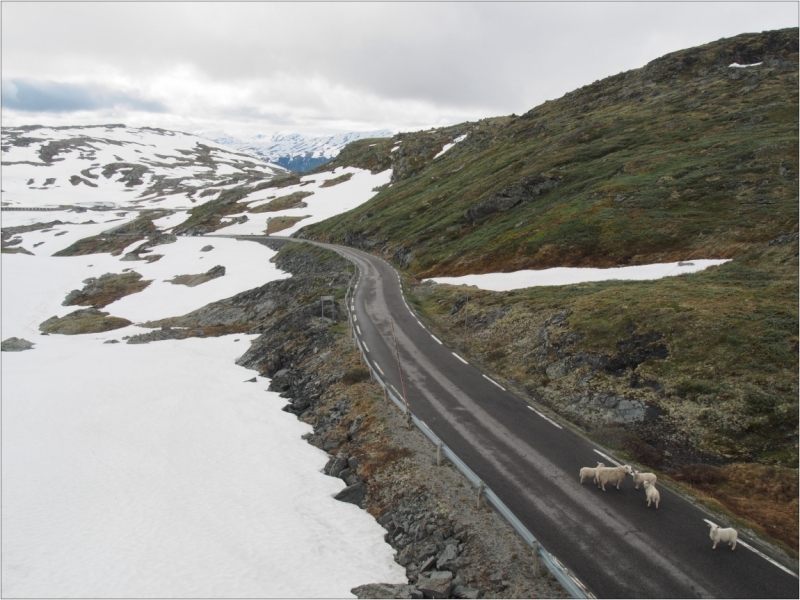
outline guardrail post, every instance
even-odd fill
[[[441,440],[439,441],[438,441],[436,446],[437,450],[437,456],[436,461],[437,467],[441,466],[442,450],[442,444]]]
[[[533,576],[537,579],[540,575],[540,570],[539,547],[539,542],[534,540],[532,544],[533,554],[533,563],[532,567],[533,571]]]
[[[485,485],[483,481],[480,481],[478,485],[477,509],[480,509],[482,506],[483,493],[484,491]]]

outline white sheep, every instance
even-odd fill
[[[725,542],[730,546],[732,550],[735,550],[738,540],[738,532],[732,528],[721,528],[716,524],[708,523],[710,530],[710,537],[714,542],[712,549],[715,549],[720,541]]]
[[[597,468],[606,466],[602,462],[598,462],[597,467],[585,467],[581,468],[580,473],[580,482],[582,486],[585,478],[592,477],[593,479],[593,483],[597,483]]]
[[[631,474],[633,478],[635,485],[635,489],[639,489],[640,484],[646,481],[652,485],[656,485],[657,477],[654,473],[642,473],[634,469]]]
[[[618,490],[621,483],[631,471],[631,468],[628,464],[616,467],[599,467],[596,469],[597,473],[597,479],[598,487],[605,491],[605,484],[608,483],[615,485]]]
[[[650,507],[651,502],[655,503],[655,508],[658,509],[660,500],[660,494],[656,487],[648,481],[645,480],[643,483],[646,495],[647,501],[647,507]]]

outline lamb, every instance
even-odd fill
[[[643,482],[647,500],[647,507],[650,507],[652,501],[655,503],[655,508],[658,509],[660,500],[660,493],[653,484],[646,480]]]
[[[593,479],[593,483],[597,483],[597,468],[606,466],[602,462],[598,462],[597,467],[585,467],[581,468],[580,473],[580,482],[582,486],[585,478],[592,477]]]
[[[657,477],[654,473],[642,473],[634,469],[631,474],[633,478],[635,485],[635,489],[639,489],[640,484],[646,481],[652,485],[656,485]]]
[[[716,524],[708,523],[710,530],[710,537],[714,542],[712,549],[715,549],[720,541],[725,542],[730,546],[732,550],[735,550],[738,540],[738,532],[733,528],[721,528]]]
[[[596,476],[598,485],[605,493],[605,484],[608,483],[615,485],[618,490],[621,483],[627,475],[631,473],[631,468],[628,464],[616,467],[598,467]]]

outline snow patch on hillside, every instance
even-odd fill
[[[347,167],[328,172],[302,177],[300,184],[279,189],[268,189],[261,193],[265,196],[274,196],[281,197],[300,191],[313,192],[313,195],[302,198],[308,207],[283,210],[278,212],[256,213],[243,212],[230,217],[248,215],[248,222],[233,225],[220,229],[215,233],[229,235],[259,235],[264,233],[269,219],[277,217],[306,217],[289,228],[278,232],[277,235],[287,236],[310,224],[315,223],[356,208],[376,195],[374,188],[390,183],[391,169],[373,175],[370,171],[351,167]],[[353,174],[350,180],[324,189],[320,186],[326,181],[346,174]],[[242,204],[248,203],[250,209],[255,208],[268,202],[267,198],[254,200],[255,196],[249,196]]]
[[[434,160],[435,159],[441,156],[457,144],[465,140],[468,134],[464,134],[454,139],[451,143],[449,143],[444,145],[441,151],[434,156]]]
[[[493,273],[452,277],[431,278],[430,280],[441,284],[473,286],[486,290],[497,291],[507,291],[531,287],[569,285],[581,283],[614,280],[631,280],[638,281],[659,279],[668,276],[673,276],[701,271],[707,268],[725,263],[729,259],[704,259],[688,261],[603,269],[591,268],[567,268],[563,267],[540,270],[524,270],[508,273]]]

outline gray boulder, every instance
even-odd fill
[[[3,340],[0,346],[0,350],[6,352],[18,352],[33,349],[34,344],[24,339],[13,337]]]
[[[363,502],[366,496],[367,490],[366,486],[362,481],[353,485],[348,486],[338,493],[334,498],[340,501],[354,504],[360,508],[363,508]]]
[[[438,557],[436,564],[437,569],[449,568],[450,565],[453,564],[458,555],[457,547],[453,545],[448,544]]]
[[[420,577],[416,586],[425,596],[433,598],[448,598],[453,587],[452,581],[453,577],[452,573],[448,571],[434,571],[427,575]]]

